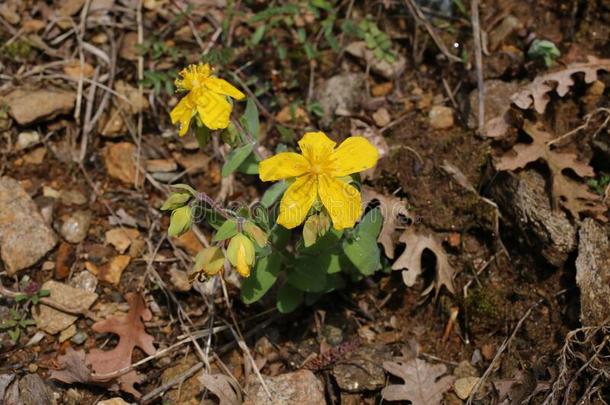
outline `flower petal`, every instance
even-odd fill
[[[327,137],[327,135],[322,132],[310,132],[305,134],[301,140],[298,143],[304,157],[312,164],[320,163],[329,158],[336,144],[336,143]]]
[[[179,134],[181,137],[187,133],[193,115],[194,105],[191,99],[191,95],[189,93],[187,96],[183,97],[170,113],[170,117],[173,124],[180,123]]]
[[[311,175],[307,175],[297,178],[293,184],[289,186],[281,200],[280,207],[280,213],[277,222],[286,228],[291,229],[301,224],[304,220],[306,216],[317,197],[317,184],[316,177]]]
[[[292,152],[283,152],[264,160],[259,163],[259,176],[262,181],[274,181],[304,175],[309,169],[309,163],[302,155]]]
[[[323,204],[332,219],[333,227],[337,230],[353,227],[360,216],[362,210],[360,193],[356,188],[344,182],[327,175],[320,175],[318,178],[318,193]]]
[[[368,169],[374,166],[377,162],[379,154],[377,148],[370,143],[366,138],[359,136],[353,136],[345,140],[333,153],[331,159],[331,175],[335,177],[342,177]]]
[[[180,89],[191,90],[201,85],[208,77],[212,73],[212,68],[207,64],[191,64],[178,73],[182,78],[175,81],[176,86]]]
[[[216,93],[224,95],[229,96],[237,100],[241,100],[246,97],[242,92],[228,82],[222,79],[215,77],[209,77],[204,82],[205,86],[210,90]]]
[[[217,94],[209,90],[200,89],[202,90],[195,91],[194,96],[198,113],[201,120],[205,126],[212,130],[223,129],[227,127],[229,123],[230,116],[232,109],[232,105],[227,100],[225,96]]]

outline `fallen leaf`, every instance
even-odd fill
[[[542,75],[535,78],[533,82],[523,88],[512,96],[511,99],[520,109],[528,109],[533,104],[535,110],[541,114],[543,114],[550,99],[548,95],[555,88],[557,93],[561,97],[565,96],[574,84],[573,75],[577,73],[583,73],[585,83],[590,84],[597,80],[599,70],[610,71],[610,59],[599,59],[589,55],[587,62],[570,64],[567,68],[559,71]]]
[[[148,310],[142,296],[136,293],[126,293],[126,299],[130,306],[129,312],[124,316],[112,316],[105,320],[93,324],[92,329],[98,333],[113,333],[119,336],[119,341],[116,347],[110,350],[92,349],[86,357],[87,363],[91,365],[91,369],[98,380],[102,375],[109,374],[130,366],[134,348],[139,347],[148,355],[152,355],[157,351],[153,345],[154,337],[146,333],[143,321],[151,321],[152,313]],[[139,398],[140,394],[132,385],[140,381],[140,377],[134,369],[118,378],[120,389]]]
[[[586,185],[575,181],[566,176],[564,171],[570,169],[577,175],[581,177],[592,177],[596,174],[591,166],[578,160],[578,156],[574,153],[564,152],[559,152],[551,147],[549,143],[554,137],[540,126],[526,120],[523,125],[523,129],[532,139],[532,143],[528,144],[521,143],[514,146],[513,151],[500,157],[495,164],[497,170],[513,171],[524,168],[527,164],[541,159],[545,161],[551,174],[551,183],[552,201],[554,207],[562,206],[571,213],[574,218],[578,219],[581,214],[588,214],[600,220],[607,220],[604,216],[606,209],[601,203],[601,197],[589,191]]]
[[[438,364],[432,365],[420,359],[416,358],[405,362],[398,361],[394,362],[390,361],[383,362],[383,368],[389,373],[399,377],[404,380],[404,384],[398,385],[390,385],[381,390],[381,394],[384,399],[390,401],[411,401],[412,405],[440,405],[444,394],[452,385],[454,377],[449,375],[438,378],[447,372],[447,367],[442,364]]]
[[[421,261],[423,252],[429,249],[436,257],[436,268],[435,281],[429,285],[421,295],[427,295],[434,287],[437,295],[443,285],[452,293],[456,293],[453,283],[453,278],[455,274],[455,270],[449,262],[448,257],[441,243],[435,236],[419,233],[412,227],[404,231],[400,237],[399,242],[407,244],[405,250],[392,266],[392,270],[402,270],[403,281],[409,287],[414,285],[418,276],[422,273]]]
[[[384,219],[383,225],[377,240],[383,246],[386,256],[392,260],[394,257],[394,250],[397,240],[395,234],[396,228],[402,225],[404,220],[412,219],[406,207],[406,201],[397,197],[384,195],[377,192],[371,188],[364,186],[361,191],[362,195],[362,200],[364,207],[374,201],[378,201],[380,211]]]
[[[386,140],[375,127],[369,125],[363,121],[351,117],[350,122],[350,133],[356,136],[361,136],[365,138],[377,148],[379,161],[389,153],[389,147]],[[375,178],[376,166],[375,167],[368,169],[361,173],[361,177],[363,180]]]
[[[63,69],[65,74],[71,78],[78,80],[80,80],[81,72],[84,78],[92,78],[94,70],[93,66],[88,63],[83,63],[82,68],[80,61],[76,60],[65,65]]]
[[[286,105],[276,116],[276,120],[281,123],[292,123],[301,125],[305,125],[309,124],[309,117],[306,111],[300,107],[294,107],[291,105]]]
[[[84,350],[75,351],[72,347],[68,347],[65,354],[58,356],[57,361],[60,368],[56,370],[51,370],[50,374],[50,378],[69,384],[78,383],[86,383],[91,381],[91,371],[87,365],[86,360],[86,355]]]
[[[220,405],[239,405],[242,403],[241,390],[234,380],[227,376],[222,374],[204,374],[199,375],[199,382],[206,388],[216,395],[220,401]]]

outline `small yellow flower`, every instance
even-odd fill
[[[232,105],[226,97],[230,97],[240,101],[245,97],[243,93],[226,81],[212,75],[213,70],[207,63],[197,65],[190,65],[179,73],[181,79],[176,79],[176,85],[179,89],[188,91],[187,95],[183,97],[170,114],[172,124],[180,123],[179,136],[187,134],[192,117],[198,113],[202,123],[211,130],[222,129],[228,126],[232,109]]]
[[[284,152],[260,162],[259,175],[262,181],[274,181],[290,178],[296,179],[287,189],[280,203],[280,212],[277,222],[288,229],[294,228],[302,223],[316,200],[319,199],[331,217],[335,230],[353,227],[360,216],[362,210],[360,192],[340,178],[371,168],[376,164],[378,157],[378,150],[364,137],[354,136],[347,139],[335,149],[336,143],[321,132],[305,133],[299,144],[302,153]]]
[[[242,277],[249,277],[251,268],[254,264],[255,260],[255,251],[253,243],[248,237],[241,233],[237,233],[231,240],[227,248],[227,257],[231,263]]]

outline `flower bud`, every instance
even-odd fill
[[[250,239],[242,233],[239,233],[233,237],[229,243],[227,250],[227,257],[232,265],[233,265],[241,276],[246,277],[250,276],[250,270],[254,263],[255,259],[254,245]]]

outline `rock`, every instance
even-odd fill
[[[191,284],[188,279],[188,275],[185,271],[176,269],[177,268],[171,268],[169,272],[170,274],[170,281],[177,291],[184,292],[191,290]]]
[[[28,131],[19,133],[15,147],[16,150],[22,150],[40,142],[40,134],[36,131]]]
[[[451,128],[454,124],[454,118],[453,109],[445,106],[436,105],[432,107],[429,113],[429,121],[432,128],[437,129],[447,129]]]
[[[17,181],[9,177],[0,177],[0,246],[1,256],[9,275],[13,275],[18,271],[31,266],[37,262],[53,248],[57,241],[54,233],[47,224],[30,197]]]
[[[508,15],[502,20],[500,24],[489,33],[489,50],[493,52],[497,50],[512,34],[519,30],[523,29],[523,25],[521,21],[516,17],[512,15]]]
[[[23,155],[22,159],[23,159],[24,163],[34,165],[38,165],[43,163],[45,157],[47,152],[46,148],[42,147],[38,147],[27,153]]]
[[[331,124],[334,115],[347,115],[351,112],[359,108],[362,103],[365,90],[365,75],[358,73],[344,73],[332,77],[317,87],[316,94],[316,98],[324,112],[321,122],[322,126],[327,127]]]
[[[75,205],[79,206],[87,203],[87,198],[80,192],[76,190],[62,190],[59,195],[60,202],[64,205]]]
[[[131,228],[122,228],[118,227],[107,231],[105,234],[105,238],[106,242],[114,246],[117,251],[122,254],[129,248],[133,241],[137,239],[140,235],[140,233],[137,229]]]
[[[391,93],[393,89],[393,83],[390,81],[387,82],[375,85],[371,87],[371,95],[374,97],[384,97]]]
[[[11,116],[16,120],[19,125],[27,125],[38,121],[51,119],[58,115],[70,113],[74,108],[76,97],[74,92],[50,88],[51,89],[29,90],[16,89],[4,98],[8,105]]]
[[[391,360],[391,354],[384,344],[379,346],[362,346],[356,350],[346,355],[343,361],[333,367],[332,373],[340,389],[347,392],[354,393],[372,390],[377,390],[381,388],[385,385],[385,372],[382,366],[383,360]]]
[[[523,238],[529,252],[535,253],[539,252],[549,263],[555,266],[561,266],[576,248],[576,229],[562,210],[553,210],[547,193],[545,180],[540,174],[533,170],[527,170],[516,174],[507,174],[496,180],[491,190],[492,198],[499,206],[504,216],[520,234]]]
[[[20,404],[25,405],[53,404],[55,403],[51,389],[47,386],[39,375],[35,374],[28,374],[19,380],[18,387],[19,385]]]
[[[496,137],[504,135],[508,127],[504,120],[504,116],[509,110],[511,103],[511,95],[516,93],[520,86],[516,81],[506,82],[499,80],[487,80],[484,82],[485,88],[485,115],[484,134],[491,137]],[[478,114],[478,92],[475,88],[469,95],[470,112],[468,120],[469,127],[474,128],[477,126]]]
[[[145,167],[148,172],[156,172],[167,173],[176,171],[178,167],[177,163],[172,159],[151,159],[146,161]]]
[[[610,304],[610,245],[607,230],[592,219],[588,218],[583,221],[579,231],[578,255],[576,261],[576,282],[580,290],[581,312],[580,319],[583,326],[594,326],[601,325],[608,320]]]
[[[85,265],[86,269],[97,276],[98,280],[110,283],[114,285],[118,285],[123,272],[131,262],[131,257],[127,255],[118,255],[109,260],[110,261],[99,267],[91,262],[86,262]]]
[[[378,127],[383,127],[390,123],[391,121],[391,117],[387,109],[382,107],[372,114],[372,117]]]
[[[88,271],[84,270],[72,277],[70,281],[70,285],[76,288],[89,292],[95,292],[98,283],[98,279],[94,275]]]
[[[70,339],[77,333],[77,329],[75,324],[71,324],[69,327],[61,331],[58,339],[60,343],[62,343],[69,339]]]
[[[136,154],[137,152],[135,144],[125,142],[110,144],[104,148],[103,156],[107,171],[110,176],[129,184],[135,184],[136,180],[137,167],[136,166]],[[139,183],[143,182],[144,174],[139,174]]]
[[[298,371],[284,374],[273,377],[262,376],[273,398],[271,401],[259,381],[254,375],[251,379],[246,389],[246,399],[242,405],[266,405],[270,404],[277,405],[312,404],[326,404],[323,385],[310,370],[300,370]]]
[[[127,402],[121,398],[120,397],[117,397],[98,402],[97,405],[131,405],[132,403]]]
[[[458,379],[454,382],[453,388],[456,394],[460,399],[465,400],[470,396],[471,392],[474,387],[478,382],[480,378],[478,377],[466,377]]]
[[[404,72],[406,65],[406,59],[401,54],[396,55],[396,60],[393,62],[389,62],[385,60],[380,60],[375,56],[373,51],[369,49],[364,41],[358,41],[350,44],[346,47],[346,52],[355,57],[364,60],[374,73],[378,74],[389,80],[394,79]]]
[[[63,66],[63,70],[65,74],[75,80],[80,80],[81,74],[85,78],[92,78],[94,71],[94,67],[90,64],[85,62],[81,65],[80,61],[75,60]]]
[[[87,311],[97,298],[97,294],[78,289],[53,280],[49,280],[42,285],[41,289],[50,291],[49,299],[72,311],[81,313]],[[77,316],[65,313],[43,304],[39,304],[32,312],[33,317],[36,322],[38,328],[52,335],[56,334],[67,328],[76,321]]]
[[[86,238],[90,224],[92,216],[91,212],[79,210],[71,214],[65,218],[60,230],[61,235],[69,242],[76,244],[82,242]]]

